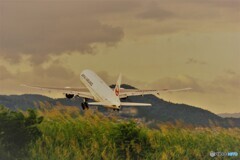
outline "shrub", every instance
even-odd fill
[[[136,159],[143,158],[146,154],[149,149],[150,149],[150,145],[149,140],[147,136],[146,132],[144,132],[144,128],[142,128],[138,127],[136,122],[132,121],[125,123],[121,123],[115,126],[117,127],[113,128],[112,133],[110,133],[111,137],[112,137],[113,143],[115,143],[117,148],[118,154],[120,157],[118,158],[129,159]]]

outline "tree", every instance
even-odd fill
[[[139,128],[135,122],[131,121],[127,123],[122,123],[116,126],[111,135],[111,136],[113,139],[113,141],[116,145],[118,149],[119,155],[121,157],[124,159],[138,159],[141,157],[143,158],[147,152],[147,151],[150,147],[150,144],[147,135],[143,130]]]
[[[41,136],[41,132],[38,128],[38,124],[42,123],[43,117],[38,117],[35,111],[31,109],[27,110],[27,115],[24,115],[22,112],[12,111],[2,106],[0,106],[0,135],[1,149],[2,147],[7,154],[11,157],[23,157],[27,152],[27,148],[29,143],[34,141],[39,137]],[[4,159],[1,156],[0,154],[0,159]]]

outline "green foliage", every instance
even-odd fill
[[[1,146],[0,148],[1,152],[0,159],[11,159],[15,157],[24,157],[27,152],[27,145],[31,142],[37,139],[41,134],[40,130],[37,128],[37,124],[41,123],[43,119],[43,117],[37,117],[36,113],[32,110],[28,110],[26,115],[25,115],[21,112],[12,111],[3,107],[4,106],[0,106],[0,138]]]
[[[111,137],[113,138],[113,142],[116,145],[119,157],[118,158],[126,159],[127,158],[134,159],[138,159],[145,156],[150,147],[149,140],[146,133],[143,128],[138,127],[136,123],[133,121],[131,121],[127,123],[122,123],[115,125],[117,126],[112,129]]]
[[[240,152],[239,146],[240,144],[240,129],[208,128],[198,128],[184,127],[184,123],[178,126],[172,126],[169,124],[161,124],[159,128],[154,130],[146,127],[143,124],[132,121],[124,120],[120,120],[115,117],[105,118],[107,117],[96,112],[86,111],[84,115],[71,114],[77,112],[77,110],[69,111],[71,108],[65,109],[59,108],[61,109],[55,109],[43,113],[46,117],[44,122],[40,126],[43,135],[32,147],[30,159],[42,160],[46,159],[67,160],[90,159],[164,159],[210,159],[209,155],[210,151],[233,151]]]
[[[160,124],[157,129],[150,129],[138,122],[120,119],[116,117],[107,117],[100,113],[89,110],[79,115],[79,109],[72,107],[61,107],[57,107],[47,110],[38,111],[38,114],[44,115],[44,120],[41,124],[42,118],[37,117],[35,112],[31,111],[28,111],[28,117],[18,112],[10,115],[16,118],[23,119],[22,123],[38,127],[43,135],[29,138],[37,140],[32,142],[27,149],[29,154],[24,159],[39,160],[44,160],[48,159],[55,160],[88,160],[92,159],[97,160],[101,159],[105,160],[112,159],[120,160],[124,159],[180,159],[178,160],[187,159],[210,159],[209,155],[210,151],[219,151],[223,152],[234,151],[240,153],[240,129],[238,128],[227,129],[215,127],[209,128],[201,128],[187,127],[180,123],[180,125]],[[7,155],[8,153],[2,151],[1,144],[0,146],[0,155]],[[20,131],[18,134],[19,137],[23,136]],[[8,139],[8,143],[10,143],[12,139]],[[7,115],[11,112],[7,111]]]

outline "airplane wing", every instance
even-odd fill
[[[190,88],[184,88],[180,89],[176,89],[168,90],[170,89],[156,90],[146,90],[130,89],[121,89],[120,92],[119,97],[121,98],[125,98],[130,96],[147,95],[151,94],[156,95],[156,94],[159,95],[160,93],[169,92],[173,92],[184,91],[192,89]]]
[[[24,85],[24,84],[20,86],[22,86],[30,88],[42,90],[49,91],[56,91],[61,92],[65,94],[72,94],[76,95],[80,97],[86,98],[93,99],[93,96],[92,95],[87,88],[78,88],[66,87],[62,88],[54,87],[46,87],[34,86]]]

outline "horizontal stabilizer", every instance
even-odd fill
[[[95,105],[106,106],[110,106],[111,104],[103,102],[89,102],[88,105]]]
[[[121,102],[121,106],[153,106],[149,103],[140,103],[126,102]]]

